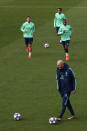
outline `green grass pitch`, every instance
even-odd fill
[[[83,131],[87,130],[87,86],[86,78],[87,72],[87,1],[85,0],[26,0],[0,0],[0,131]],[[75,97],[72,93],[71,98],[72,104],[78,118],[78,119],[70,121],[67,120],[67,117],[70,115],[67,109],[65,115],[64,113],[63,121],[53,126],[49,125],[48,121],[49,117],[53,116],[57,116],[60,112],[61,108],[61,98],[56,88],[56,62],[59,58],[65,60],[65,55],[62,47],[57,45],[59,40],[60,39],[56,37],[55,30],[53,27],[53,23],[54,15],[56,12],[58,7],[62,7],[64,13],[68,19],[69,24],[73,27],[73,32],[71,41],[69,49],[70,55],[70,60],[68,63],[73,69],[76,75],[78,88]],[[28,59],[28,55],[25,50],[24,42],[21,31],[20,32],[20,27],[25,20],[27,15],[30,15],[32,19],[36,26],[36,31],[34,39],[33,46],[32,59],[30,60]],[[22,117],[21,121],[13,121],[13,114],[16,112],[21,113]],[[46,49],[42,46],[46,42],[50,44],[50,48]]]

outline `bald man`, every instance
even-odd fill
[[[70,102],[70,98],[69,100],[71,92],[73,91],[74,95],[76,92],[76,80],[74,74],[69,66],[70,65],[65,64],[62,60],[58,60],[57,63],[56,77],[57,81],[57,88],[62,98],[62,108],[60,114],[57,119],[57,120],[61,120],[61,119],[63,116],[66,109],[66,107],[67,107],[71,114],[71,115],[72,116],[67,119],[71,119],[75,118],[75,114],[71,104]]]

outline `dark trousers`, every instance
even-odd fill
[[[57,117],[62,118],[63,115],[66,109],[66,106],[70,112],[73,117],[75,114],[73,110],[72,106],[69,99],[70,97],[70,93],[66,93],[62,94],[60,93],[62,97],[62,109],[60,115]]]

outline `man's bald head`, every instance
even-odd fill
[[[57,66],[59,69],[63,69],[64,68],[64,64],[63,60],[58,60],[57,62]]]

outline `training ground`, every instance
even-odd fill
[[[87,69],[87,0],[0,0],[0,131],[86,131],[87,129]],[[70,121],[66,118],[70,116],[70,115],[67,109],[65,113],[62,122],[60,122],[55,125],[50,125],[47,120],[52,116],[57,117],[60,112],[61,108],[61,98],[57,90],[56,79],[56,63],[58,59],[63,59],[65,62],[65,55],[62,46],[58,45],[60,39],[56,35],[53,24],[54,15],[57,11],[58,6],[59,7],[63,8],[63,11],[67,18],[68,22],[72,27],[73,31],[69,49],[70,59],[68,63],[75,73],[77,80],[77,95],[71,95],[71,102],[78,118]],[[20,30],[21,25],[25,22],[27,15],[31,16],[32,20],[35,24],[36,28],[36,32],[34,38],[32,55],[32,59],[29,59],[25,49],[24,40],[22,34]],[[22,120],[18,121],[13,120],[13,114],[18,111],[22,116]],[[43,47],[44,43],[50,43],[50,48],[46,49]]]

